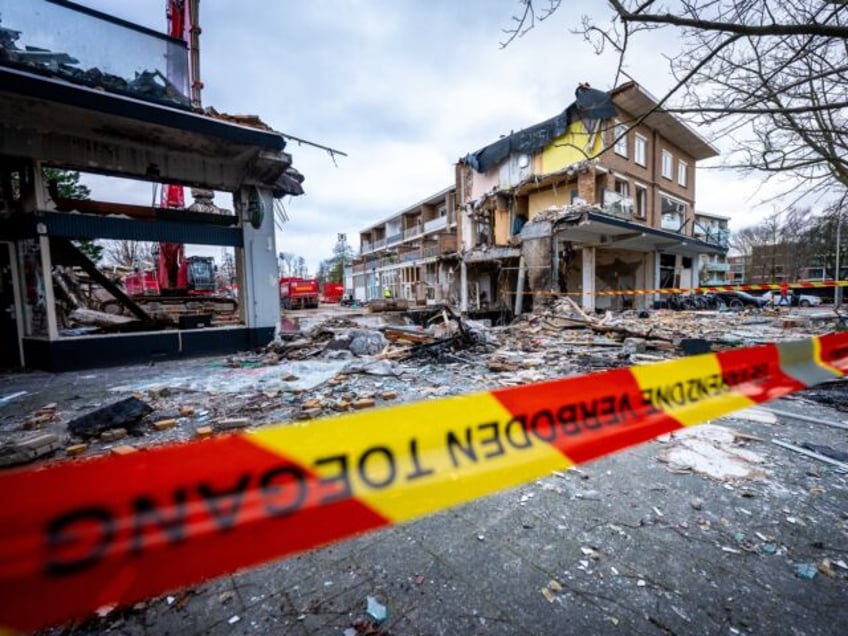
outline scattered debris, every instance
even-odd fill
[[[124,428],[128,429],[137,426],[142,418],[153,411],[152,407],[145,402],[133,396],[119,401],[86,414],[73,420],[67,424],[71,434],[80,437],[94,437],[109,429]]]
[[[57,450],[61,445],[57,435],[50,433],[38,433],[20,439],[16,441],[11,441],[0,445],[0,467],[17,465],[31,462],[39,458],[50,454]]]
[[[385,606],[378,602],[376,598],[368,595],[366,599],[367,603],[366,613],[370,618],[379,624],[383,623],[386,619],[388,615],[387,609]]]
[[[101,432],[99,437],[101,441],[109,443],[125,438],[128,434],[127,429],[123,428],[111,428],[102,432]]]
[[[153,428],[158,431],[162,431],[167,430],[176,426],[177,422],[175,418],[166,418],[168,419],[159,420],[153,423]]]
[[[807,416],[768,406],[764,407],[767,411],[784,418],[798,420],[840,429],[848,431],[848,424],[841,422],[835,422]],[[841,384],[840,386],[844,389],[848,389],[848,386]]]
[[[27,394],[27,391],[19,391],[0,397],[0,406],[1,406],[17,398]]]
[[[123,445],[119,446],[111,448],[111,453],[118,455],[126,455],[138,452],[138,449],[135,447],[127,445]]]
[[[804,442],[800,445],[806,449],[823,456],[848,464],[848,452],[839,450],[826,445],[820,445],[809,442]]]
[[[762,456],[738,446],[735,435],[731,430],[721,426],[710,424],[706,424],[694,428],[677,432],[672,435],[670,445],[661,451],[656,459],[668,465],[668,469],[674,472],[694,472],[714,479],[726,480],[751,479],[762,475],[762,470],[757,467],[765,461]]]
[[[818,567],[816,563],[802,563],[796,565],[795,572],[797,577],[803,580],[813,580],[816,576],[818,571]]]
[[[220,431],[225,431],[250,427],[251,422],[250,418],[244,417],[239,417],[237,418],[225,418],[217,420],[214,424],[214,429]]]
[[[841,462],[819,453],[811,451],[796,445],[779,440],[773,438],[772,443],[773,443],[784,448],[817,460],[836,466],[840,472],[848,472],[848,463]]]
[[[558,599],[559,594],[564,590],[563,586],[557,581],[553,579],[548,582],[548,584],[541,588],[541,593],[548,602],[551,603]]]
[[[59,419],[57,412],[57,404],[51,403],[40,408],[36,412],[25,419],[22,428],[25,430],[31,430],[41,428],[44,424],[59,421]]]

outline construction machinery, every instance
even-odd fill
[[[156,270],[138,271],[126,276],[123,281],[124,288],[135,303],[151,315],[165,315],[179,320],[180,316],[191,315],[212,315],[218,322],[237,317],[238,304],[235,298],[218,294],[216,266],[212,257],[202,256],[185,257],[183,244],[161,243],[158,250]],[[121,313],[122,305],[117,299],[109,299],[102,304],[101,309],[109,313]]]

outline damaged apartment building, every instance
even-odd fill
[[[575,101],[555,117],[507,135],[459,160],[455,168],[455,186],[360,233],[361,259],[353,268],[357,297],[369,301],[388,287],[402,298],[449,302],[472,314],[505,311],[518,313],[554,294],[569,294],[587,310],[637,308],[654,303],[655,296],[626,293],[661,287],[692,287],[714,277],[705,268],[721,269],[728,242],[727,218],[695,211],[695,163],[718,155],[716,149],[675,116],[660,109],[658,101],[636,82],[628,82],[607,93],[582,84],[575,90]],[[428,235],[426,222],[439,217],[441,209],[447,221]],[[451,251],[450,235],[455,237],[455,251]]]

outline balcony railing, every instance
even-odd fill
[[[420,248],[415,250],[411,250],[400,254],[400,262],[408,262],[418,260],[421,258],[421,252]]]
[[[447,216],[436,218],[428,221],[424,223],[424,232],[430,232],[438,230],[447,227]]]
[[[612,216],[626,220],[631,220],[633,216],[633,199],[630,197],[626,197],[617,192],[610,190],[604,190],[603,197],[604,204],[603,211]]]
[[[190,104],[189,89],[188,54],[185,43],[152,30],[64,0],[0,0],[0,64],[54,77],[106,91],[124,94],[141,99],[189,108]]]
[[[385,239],[385,245],[390,245],[398,243],[402,241],[404,237],[402,232],[398,234],[395,234],[390,236]]]
[[[696,231],[695,237],[705,242],[724,247],[728,247],[729,243],[730,232],[728,230],[716,229],[709,229],[705,232]]]
[[[662,229],[668,230],[676,232],[680,232],[682,227],[684,224],[683,218],[675,214],[663,214],[662,216],[660,225]]]
[[[712,272],[730,272],[730,263],[712,262],[707,262],[704,267],[705,270]]]
[[[404,238],[407,239],[415,237],[421,235],[422,231],[421,225],[417,225],[412,227],[404,229],[403,234]]]

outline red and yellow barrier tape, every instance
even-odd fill
[[[303,425],[276,425],[241,434],[163,447],[123,456],[107,456],[0,474],[0,626],[28,631],[85,615],[104,605],[125,604],[241,568],[426,515],[649,440],[655,437],[848,373],[848,334],[840,333],[794,342],[752,347],[516,387],[347,415]]]
[[[608,290],[589,292],[590,295],[601,296],[670,294],[707,293],[729,291],[759,291],[801,289],[848,287],[848,280],[840,280],[838,281],[819,281],[788,283],[773,283],[707,286],[688,288],[665,288],[621,290]],[[583,291],[565,292],[539,291],[524,291],[523,294],[536,295],[575,296],[583,295]],[[506,292],[514,296],[517,291]]]

